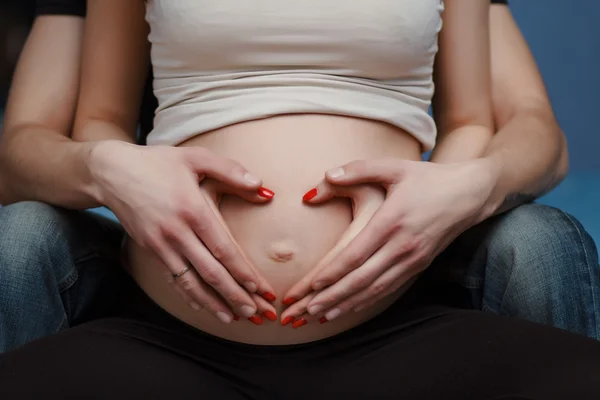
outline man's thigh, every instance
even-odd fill
[[[555,208],[536,204],[527,204],[483,222],[464,233],[437,258],[432,266],[434,272],[429,275],[458,283],[469,291],[472,307],[499,314],[515,316],[600,338],[600,269],[596,247],[591,237],[574,217]]]
[[[102,315],[114,300],[121,282],[126,282],[126,275],[119,265],[119,252],[123,231],[119,224],[102,217],[85,212],[65,210],[37,202],[22,202],[0,208],[0,299],[0,353],[33,339],[54,333],[65,327]]]

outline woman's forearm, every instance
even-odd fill
[[[466,161],[481,157],[485,154],[486,149],[490,143],[493,135],[491,130],[487,126],[468,125],[456,129],[443,135],[432,152],[430,161],[437,163],[449,163]]]

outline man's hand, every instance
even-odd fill
[[[240,314],[256,323],[262,322],[257,312],[272,316],[275,309],[263,299],[274,302],[273,290],[265,279],[260,276],[247,259],[229,233],[215,205],[215,192],[199,186],[207,178],[219,182],[218,192],[232,194],[253,202],[267,202],[273,197],[274,193],[261,186],[261,180],[252,175],[236,162],[219,156],[201,147],[142,147],[115,141],[103,141],[96,144],[90,152],[89,165],[93,179],[91,190],[96,198],[111,209],[129,234],[140,246],[154,252],[167,267],[166,275],[193,309],[206,308],[227,324]],[[189,265],[190,271],[181,274]]]
[[[432,260],[460,234],[484,218],[484,207],[494,185],[495,174],[488,160],[479,159],[453,164],[441,164],[393,159],[356,161],[327,172],[326,177],[305,199],[312,204],[323,202],[336,195],[337,188],[368,183],[381,185],[386,191],[385,200],[380,203],[376,210],[362,210],[360,204],[369,204],[370,208],[378,202],[355,203],[355,220],[338,245],[301,281],[288,292],[284,300],[284,304],[293,304],[282,314],[282,319],[308,320],[320,317],[321,322],[329,321],[351,310],[361,311],[396,291],[429,266]],[[369,221],[356,220],[356,214],[369,217]]]

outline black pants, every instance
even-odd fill
[[[379,316],[362,325],[336,336],[308,344],[281,346],[254,346],[223,340],[194,329],[171,316],[157,306],[138,289],[134,288],[123,316],[91,322],[35,342],[0,356],[0,399],[193,399],[197,400],[278,399],[286,400],[327,399],[431,399],[450,400],[485,399],[600,400],[600,342],[560,330],[510,318],[442,306],[421,299],[412,291]]]

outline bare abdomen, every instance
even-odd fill
[[[326,170],[356,159],[371,159],[390,157],[418,160],[420,156],[420,147],[417,141],[406,133],[388,125],[359,119],[325,115],[289,115],[238,124],[199,136],[186,142],[185,146],[203,146],[218,154],[234,159],[262,178],[265,185],[276,193],[274,199],[268,205],[256,205],[231,197],[225,197],[220,205],[220,210],[233,235],[250,260],[276,290],[278,311],[282,310],[280,301],[287,290],[311,269],[333,246],[351,222],[351,210],[347,199],[336,199],[316,207],[303,204],[302,196],[322,179]],[[326,324],[308,324],[299,329],[283,327],[277,322],[266,321],[263,326],[256,326],[247,321],[240,321],[225,326],[209,313],[192,311],[165,281],[162,268],[156,265],[159,261],[130,241],[128,248],[132,275],[154,301],[178,318],[204,331],[230,340],[259,344],[286,344],[312,341],[331,336],[356,325],[380,312],[392,302],[393,298],[361,313],[352,313]]]

